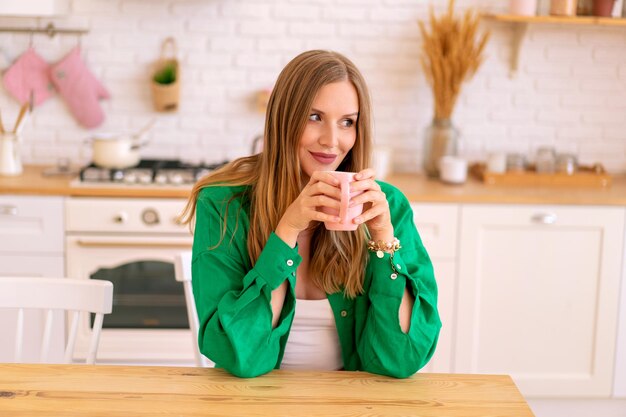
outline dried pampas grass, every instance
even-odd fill
[[[430,32],[428,32],[423,21],[418,22],[423,39],[423,53],[421,57],[421,63],[427,80],[432,88],[435,106],[435,119],[450,119],[456,102],[460,93],[462,83],[472,78],[484,60],[483,51],[489,38],[489,32],[485,32],[480,36],[477,29],[479,22],[479,16],[471,10],[467,10],[462,18],[454,15],[454,0],[449,0],[447,13],[439,17],[435,16],[432,5],[430,9]]]

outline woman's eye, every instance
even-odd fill
[[[352,127],[354,125],[355,121],[351,119],[345,119],[342,123],[343,126],[347,128]]]
[[[309,118],[310,121],[320,121],[321,119],[319,115],[320,114],[314,113],[310,115]]]

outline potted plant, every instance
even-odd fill
[[[425,133],[423,167],[429,177],[439,177],[438,161],[445,155],[456,155],[458,148],[459,133],[451,121],[453,111],[461,91],[462,84],[473,77],[483,61],[483,52],[489,38],[489,33],[478,34],[479,15],[469,8],[461,18],[454,13],[455,0],[449,0],[447,13],[436,17],[431,5],[430,14],[430,30],[427,30],[426,25],[423,21],[418,21],[423,40],[421,62],[427,81],[431,87],[434,100],[434,111],[433,120]]]

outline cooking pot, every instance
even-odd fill
[[[102,168],[121,169],[128,168],[138,165],[140,158],[139,149],[148,143],[145,137],[155,121],[151,121],[148,125],[135,134],[103,133],[96,134],[88,140],[92,145],[92,157],[94,164]]]

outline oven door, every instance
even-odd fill
[[[194,365],[193,341],[189,328],[182,284],[175,280],[173,264],[176,253],[191,249],[192,238],[188,236],[136,236],[110,236],[85,234],[66,237],[67,263],[66,267],[68,276],[85,279],[102,279],[112,281],[114,285],[113,312],[105,317],[97,357],[97,363],[141,364],[150,365]],[[76,358],[82,358],[86,355],[90,333],[91,319],[85,315],[81,320],[76,343]]]

